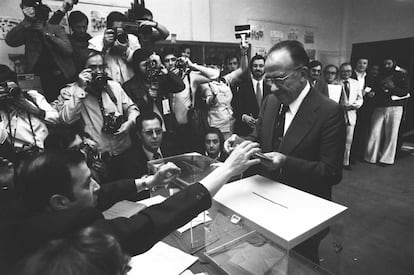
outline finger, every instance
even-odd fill
[[[249,160],[246,162],[247,167],[248,167],[259,164],[260,163],[260,159],[256,158]]]

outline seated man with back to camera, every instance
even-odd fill
[[[107,230],[118,239],[124,251],[131,255],[135,255],[143,253],[149,249],[156,243],[175,230],[187,223],[203,211],[211,207],[212,198],[225,183],[232,177],[241,173],[250,166],[259,163],[258,159],[250,159],[254,153],[259,153],[258,144],[247,141],[238,146],[224,163],[201,181],[190,186],[168,198],[162,203],[151,206],[128,218],[121,217],[106,221],[101,212],[127,196],[140,190],[168,184],[179,173],[179,169],[173,163],[168,163],[160,167],[156,174],[142,180],[100,186],[93,179],[83,156],[80,152],[54,153],[43,153],[28,161],[23,164],[17,176],[17,181],[23,188],[22,200],[13,205],[1,216],[0,229],[0,272],[6,271],[21,259],[33,252],[50,240],[67,237],[88,226],[95,226],[100,229]]]
[[[130,178],[134,177],[136,172],[132,160],[134,157],[134,150],[131,150],[133,144],[130,135],[130,131],[134,126],[136,117],[140,114],[137,107],[126,94],[118,82],[108,79],[105,73],[105,67],[103,57],[100,53],[91,51],[86,63],[85,68],[79,75],[78,81],[70,85],[62,90],[57,107],[60,111],[60,118],[64,123],[71,124],[81,119],[84,124],[84,130],[97,144],[98,150],[101,154],[108,168],[108,177],[105,181],[123,178]]]

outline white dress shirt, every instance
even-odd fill
[[[303,101],[306,96],[309,92],[311,87],[309,82],[308,81],[305,87],[294,101],[289,104],[289,110],[287,111],[285,116],[284,133],[284,135],[291,124]]]

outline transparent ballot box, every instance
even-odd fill
[[[342,215],[347,207],[320,198],[263,177],[257,175],[225,185],[213,199],[213,207],[209,210],[212,221],[205,229],[205,249],[204,254],[208,261],[215,266],[225,274],[321,274],[339,274],[341,253],[342,237],[342,231],[337,229],[337,225],[332,226]],[[303,245],[303,242],[310,238],[323,239],[327,234],[329,225],[337,231],[335,239],[332,243],[330,251],[324,252],[330,254],[326,261],[319,265],[311,261],[306,253],[300,254],[295,247]]]
[[[148,161],[148,167],[150,172],[155,173],[160,165],[168,162],[172,162],[181,169],[181,173],[174,182],[169,184],[169,188],[177,188],[181,189],[187,186],[195,183],[202,179],[213,171],[217,167],[211,164],[219,162],[208,157],[201,155],[197,153],[186,153],[188,154],[183,154],[156,160]]]

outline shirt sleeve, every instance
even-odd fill
[[[61,95],[59,96],[60,106],[59,116],[62,121],[68,124],[71,124],[79,119],[81,114],[81,106],[83,105],[83,101],[86,96],[86,92],[74,83],[73,85],[66,87],[61,90]]]
[[[35,101],[37,105],[41,110],[45,111],[45,121],[55,124],[58,123],[59,119],[59,114],[57,110],[50,105],[47,101],[44,96],[35,90],[31,90],[27,92],[30,97]]]

